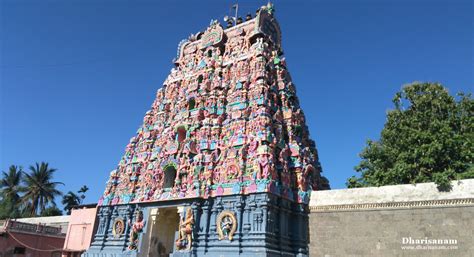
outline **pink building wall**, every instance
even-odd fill
[[[80,253],[88,249],[91,243],[92,237],[94,232],[97,209],[95,208],[84,208],[82,209],[73,209],[71,212],[66,238],[64,242],[64,247],[63,256],[79,256]]]

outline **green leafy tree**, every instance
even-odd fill
[[[45,211],[46,207],[50,204],[56,207],[55,198],[63,194],[56,188],[59,185],[65,185],[60,182],[54,182],[52,181],[54,173],[56,172],[56,169],[49,167],[48,163],[42,162],[40,164],[36,163],[35,166],[29,166],[30,173],[24,173],[24,181],[26,188],[25,193],[23,197],[23,201],[27,206],[28,212],[33,216],[40,214]]]
[[[446,88],[437,83],[414,83],[404,87],[401,92],[397,93],[393,100],[395,108],[387,113],[387,120],[381,134],[380,140],[376,141],[368,140],[366,146],[360,154],[361,162],[355,169],[361,176],[348,178],[347,187],[359,187],[428,182],[435,182],[440,190],[450,190],[450,181],[454,179],[474,178],[474,168],[473,164],[474,156],[473,148],[474,130],[474,102],[470,95],[459,93],[457,99],[449,94]]]
[[[80,194],[81,202],[80,200],[81,205],[82,203],[86,196],[85,197],[85,193],[90,189],[85,185],[83,185],[78,192]]]
[[[2,177],[0,181],[0,194],[1,198],[0,207],[0,219],[11,218],[16,218],[20,216],[20,194],[26,189],[21,185],[22,179],[22,168],[14,165],[10,165],[8,173],[2,171]]]
[[[21,206],[22,205],[18,202],[12,201],[8,198],[2,198],[0,202],[0,219],[6,219],[13,218],[11,219],[22,217]]]
[[[78,195],[71,191],[68,192],[68,193],[63,196],[62,203],[64,205],[64,209],[69,216],[71,213],[71,209],[75,206],[79,205],[81,201],[81,199]]]
[[[63,214],[61,210],[56,206],[49,206],[51,207],[47,207],[44,211],[41,212],[41,216],[61,216]]]
[[[319,180],[318,181],[318,185],[317,189],[320,190],[331,190],[330,184],[328,179],[324,176],[320,176]]]
[[[71,191],[64,195],[62,201],[63,206],[64,204],[64,209],[67,213],[69,216],[71,212],[71,209],[75,206],[82,204],[84,199],[86,198],[85,193],[90,189],[85,185],[78,190],[77,194],[76,194]]]

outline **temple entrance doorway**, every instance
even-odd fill
[[[168,257],[173,251],[175,240],[175,236],[178,233],[180,217],[179,213],[182,207],[165,207],[161,208],[155,208],[150,211],[150,216],[148,220],[150,223],[147,228],[146,236],[143,238],[147,238],[148,245],[143,248],[148,250],[143,252],[146,254],[143,256],[152,257]]]

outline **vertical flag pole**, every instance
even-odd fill
[[[236,5],[233,5],[233,7],[235,10],[234,25],[234,26],[237,25],[238,11],[238,4],[234,4]]]

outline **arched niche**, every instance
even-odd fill
[[[163,187],[165,189],[174,187],[177,170],[176,166],[172,164],[167,164],[163,169],[164,176]]]
[[[187,135],[187,131],[186,126],[182,125],[177,127],[176,128],[176,139],[178,143],[181,143],[186,139]]]
[[[188,110],[193,110],[196,106],[196,101],[194,97],[191,97],[188,101]]]

